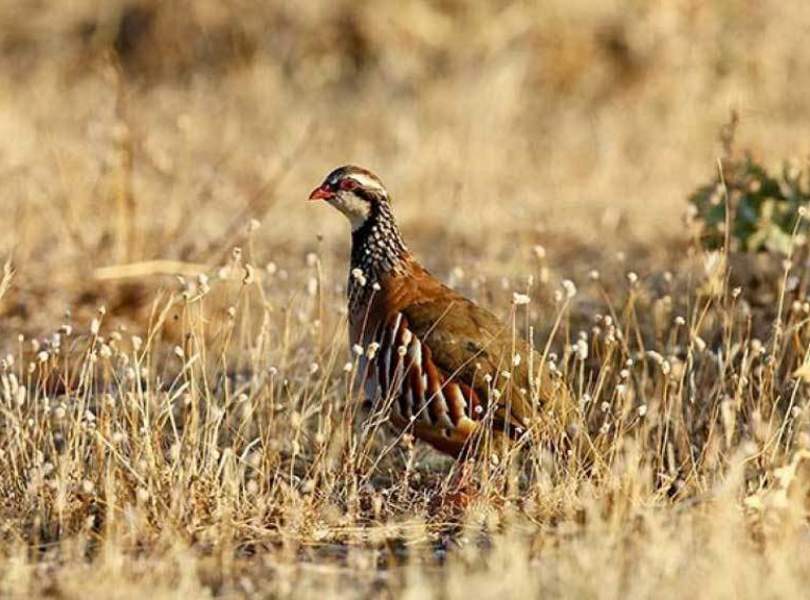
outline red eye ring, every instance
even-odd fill
[[[341,180],[339,185],[340,189],[348,191],[356,189],[358,186],[357,182],[349,178]]]

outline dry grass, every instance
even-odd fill
[[[306,596],[570,597],[798,597],[810,584],[809,455],[807,245],[798,237],[789,258],[704,252],[683,222],[686,196],[717,169],[717,133],[733,107],[742,116],[738,140],[769,164],[808,154],[807,53],[802,51],[810,13],[804,2],[624,3],[574,1],[385,4],[381,2],[239,3],[228,9],[213,1],[131,4],[34,2],[0,9],[0,174],[0,263],[10,259],[0,277],[0,481],[3,547],[0,551],[0,589],[8,596],[103,597]],[[351,384],[357,375],[345,342],[346,224],[325,207],[307,206],[302,199],[330,168],[347,161],[367,165],[385,179],[410,246],[438,275],[501,314],[540,349],[550,342],[552,367],[580,399],[576,422],[512,457],[490,457],[475,466],[476,488],[462,501],[452,493],[455,465],[362,414]],[[511,306],[514,291],[530,294],[529,306]],[[564,278],[576,283],[576,295],[565,294]]]

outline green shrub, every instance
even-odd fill
[[[730,230],[728,236],[730,249],[752,252],[766,251],[787,254],[790,249],[792,235],[796,232],[805,232],[808,226],[807,219],[800,219],[800,213],[810,204],[810,173],[789,162],[784,162],[780,174],[774,175],[746,153],[741,157],[734,157],[732,152],[727,152],[727,156],[722,162],[722,177],[719,171],[713,182],[698,189],[689,197],[693,217],[699,228],[700,240],[706,248],[715,249],[722,247],[726,237],[726,205],[731,208],[729,221]]]

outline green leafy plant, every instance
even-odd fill
[[[807,219],[800,219],[800,212],[810,205],[810,172],[791,162],[784,162],[780,174],[771,174],[748,153],[737,155],[733,149],[733,128],[737,123],[733,120],[723,137],[726,153],[714,181],[697,189],[689,198],[693,220],[697,224],[701,241],[706,248],[715,249],[722,247],[727,237],[731,249],[752,252],[766,251],[788,254],[794,232],[805,233],[808,227]],[[731,211],[727,219],[727,207]]]

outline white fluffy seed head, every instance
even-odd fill
[[[588,358],[588,345],[586,341],[581,339],[576,342],[575,349],[576,355],[579,360],[584,361]]]
[[[566,279],[562,281],[562,286],[565,292],[566,297],[569,299],[573,298],[577,292],[575,284],[570,279]]]
[[[514,292],[513,295],[513,304],[518,305],[526,305],[530,303],[530,297],[526,294]]]

